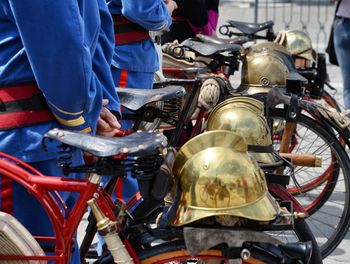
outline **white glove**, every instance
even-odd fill
[[[162,49],[163,53],[169,54],[171,56],[177,59],[182,60],[190,61],[191,62],[195,60],[196,58],[196,56],[194,52],[190,51],[184,47],[176,40],[172,41],[174,42],[164,43],[166,44],[162,45]]]
[[[198,99],[198,107],[202,107],[206,109],[206,110],[210,110],[211,109],[218,103],[220,95],[220,85],[216,79],[215,78],[212,78],[205,80],[200,89],[200,91]]]
[[[162,45],[162,51],[165,53],[175,56],[180,56],[181,54],[181,46],[177,40],[172,41],[174,42],[169,42]]]

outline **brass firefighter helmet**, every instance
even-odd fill
[[[281,59],[283,60],[289,70],[293,69],[294,67],[294,61],[291,53],[283,46],[277,43],[273,42],[261,42],[256,44],[255,44],[250,47],[249,50],[251,53],[256,52],[254,53],[259,53],[263,52],[268,53],[273,53]]]
[[[262,107],[260,112],[258,112],[253,109],[247,104],[240,102],[231,101],[230,103],[226,104],[222,103],[215,107],[211,114],[209,115],[206,127],[207,131],[220,130],[226,130],[234,132],[244,138],[248,145],[266,147],[272,150],[272,143],[271,134],[266,120],[263,114]],[[248,154],[259,162],[262,163],[270,164],[275,162],[275,158],[272,153],[267,152],[265,153],[260,153],[252,151]],[[246,97],[246,101],[250,100],[254,102],[257,100]]]
[[[175,183],[170,193],[170,197],[173,197],[166,202],[172,203],[172,200],[176,193],[177,189],[177,185],[179,180],[179,176],[184,164],[196,154],[205,149],[212,147],[224,147],[231,148],[243,152],[247,152],[247,144],[244,138],[235,133],[231,131],[223,130],[214,130],[216,131],[211,131],[200,134],[186,142],[179,150],[176,156],[173,167],[172,171],[174,178]]]
[[[272,88],[277,87],[282,88],[286,88],[286,79],[288,78],[301,80],[303,82],[308,81],[298,73],[294,65],[292,60],[288,59],[287,55],[283,53],[261,48],[262,49],[251,49],[248,53],[243,61],[242,67],[240,91],[245,91],[249,94],[266,93]]]
[[[176,182],[184,165],[192,156],[205,149],[211,147],[226,147],[234,149],[243,152],[247,152],[247,144],[244,138],[237,134],[231,131],[225,130],[215,130],[213,131],[205,132],[193,138],[187,142],[181,147],[176,156],[173,167],[173,174]]]
[[[315,51],[312,47],[312,43],[310,38],[308,34],[302,31],[298,30],[290,30],[286,31],[283,31],[279,32],[275,40],[275,42],[280,44],[284,46],[292,55],[293,56],[303,58],[311,61],[315,61],[317,56]]]
[[[265,177],[263,172],[253,160],[248,156],[246,152],[224,147],[212,147],[203,150],[192,156],[184,165],[180,173],[179,183],[180,193],[179,204],[173,222],[174,226],[180,226],[205,218],[212,216],[227,215],[245,218],[258,221],[269,221],[274,220],[279,211],[278,206],[268,193]]]

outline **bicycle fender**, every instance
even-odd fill
[[[333,108],[326,106],[320,104],[316,102],[312,102],[304,100],[301,100],[299,103],[302,108],[316,115],[316,116],[324,118],[325,120],[334,126],[335,129],[343,134],[346,138],[350,138],[350,119],[346,116],[346,112],[340,112]]]

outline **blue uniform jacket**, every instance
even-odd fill
[[[56,156],[56,149],[52,148],[46,153],[41,146],[42,135],[51,128],[55,127],[88,132],[95,132],[98,116],[101,109],[102,98],[110,99],[109,109],[119,111],[120,107],[110,71],[114,46],[114,40],[112,19],[104,0],[43,1],[39,0],[0,0],[0,88],[19,83],[36,82],[45,96],[49,106],[57,121],[29,127],[0,132],[0,151],[8,153],[28,162],[47,160]]]
[[[171,23],[171,18],[168,13],[166,6],[162,0],[143,0],[139,1],[133,0],[109,0],[108,5],[109,9],[112,14],[121,14],[131,21],[150,31],[156,31],[170,28]],[[130,44],[116,46],[113,58],[113,65],[119,69],[140,72],[155,72],[159,69],[158,56],[153,43],[151,39]]]

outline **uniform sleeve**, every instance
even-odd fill
[[[96,45],[99,29],[98,7],[90,6],[90,13],[83,13],[89,17],[89,27],[86,26],[78,5],[78,1],[36,0],[25,1],[21,0],[8,0],[24,47],[38,85],[44,94],[53,113],[58,121],[65,127],[69,129],[78,130],[89,132],[94,129],[101,109],[102,95],[103,91],[92,69],[92,54]],[[88,27],[90,31],[86,31]]]
[[[109,100],[108,108],[120,119],[120,101],[115,88],[112,76],[111,71],[104,69],[106,64],[109,68],[112,63],[115,43],[114,39],[114,35],[113,22],[111,14],[106,4],[105,0],[100,0],[99,2],[100,10],[101,28],[99,36],[99,44],[96,49],[93,61],[94,66],[93,69],[98,75],[102,77],[103,83],[103,98]]]
[[[171,23],[171,17],[168,12],[165,4],[163,0],[131,0],[133,1],[127,0],[122,0],[122,13],[126,18],[148,30],[154,31],[161,30],[166,30],[170,27]]]

